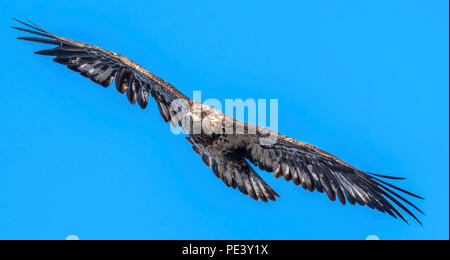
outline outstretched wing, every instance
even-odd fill
[[[12,28],[36,35],[41,37],[19,37],[17,39],[53,45],[57,46],[56,47],[35,52],[36,54],[54,56],[53,61],[65,65],[70,69],[79,73],[104,87],[107,87],[115,80],[116,89],[122,94],[126,93],[128,99],[131,104],[138,103],[143,110],[147,106],[150,94],[156,101],[161,115],[166,122],[171,121],[173,113],[169,110],[171,102],[177,99],[181,99],[189,102],[189,99],[171,85],[125,57],[98,47],[58,36],[47,31],[30,22],[30,24],[14,19],[16,21],[26,26],[26,28],[12,27]],[[179,123],[179,120],[173,123]]]
[[[326,193],[331,201],[335,201],[337,197],[340,202],[345,206],[347,200],[350,204],[358,204],[387,213],[396,218],[399,217],[407,222],[405,218],[393,204],[405,211],[420,223],[417,217],[404,205],[398,200],[400,200],[422,213],[421,210],[394,190],[400,191],[414,197],[422,199],[421,197],[385,182],[379,178],[402,179],[401,178],[378,175],[359,170],[336,157],[311,145],[277,134],[276,144],[264,145],[260,142],[262,136],[267,136],[267,132],[262,133],[260,128],[257,133],[252,135],[248,135],[245,148],[246,150],[245,155],[247,159],[263,170],[273,173],[276,178],[283,176],[287,181],[292,181],[297,185],[302,185],[303,188],[312,192],[315,190]]]

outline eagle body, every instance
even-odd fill
[[[222,180],[226,186],[234,188],[256,200],[267,201],[275,201],[279,195],[256,173],[254,166],[272,174],[277,178],[281,177],[311,192],[316,191],[326,194],[331,201],[339,200],[343,204],[359,204],[407,221],[400,210],[404,211],[420,223],[419,219],[411,211],[408,206],[422,213],[419,208],[405,198],[403,194],[422,199],[421,197],[387,182],[383,179],[399,180],[403,178],[375,174],[361,170],[330,154],[312,145],[299,141],[262,127],[250,125],[232,118],[215,109],[190,99],[170,84],[123,56],[96,46],[60,37],[45,30],[31,22],[27,23],[14,19],[26,27],[11,27],[18,30],[33,34],[33,37],[18,37],[18,39],[54,46],[52,48],[34,52],[41,55],[54,56],[53,61],[59,63],[102,86],[107,88],[113,81],[118,92],[125,95],[131,104],[137,104],[143,109],[147,107],[150,97],[154,99],[164,121],[170,123],[174,127],[180,126],[187,135],[186,139],[190,142],[195,153],[199,155],[207,167],[211,168],[216,177]]]

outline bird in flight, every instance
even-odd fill
[[[348,204],[367,206],[408,222],[400,211],[404,211],[421,224],[420,220],[410,211],[409,206],[423,214],[420,209],[404,197],[403,193],[416,198],[423,199],[419,196],[386,182],[385,179],[399,180],[403,178],[375,174],[358,169],[338,158],[314,146],[282,135],[262,127],[250,125],[227,116],[219,111],[190,99],[168,83],[127,58],[99,47],[61,37],[46,31],[30,21],[26,23],[13,18],[17,22],[25,26],[11,28],[33,34],[33,37],[19,37],[17,39],[56,46],[54,48],[37,51],[36,54],[54,56],[53,61],[64,65],[106,88],[114,81],[118,93],[125,94],[131,104],[137,103],[142,109],[146,108],[150,95],[155,100],[161,115],[165,122],[169,122],[174,126],[180,126],[187,134],[186,138],[192,145],[193,149],[212,170],[216,177],[222,180],[226,186],[236,189],[256,200],[266,201],[270,200],[275,201],[279,196],[253,169],[252,164],[267,172],[272,172],[276,178],[283,177],[287,181],[292,181],[296,185],[301,185],[305,190],[325,193],[332,202],[338,199],[343,205]]]

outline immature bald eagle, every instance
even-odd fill
[[[292,180],[294,184],[301,185],[305,190],[325,192],[332,201],[337,199],[343,204],[357,204],[375,209],[407,221],[398,208],[402,209],[420,223],[418,219],[400,200],[422,213],[420,209],[393,190],[397,190],[417,198],[423,198],[385,182],[379,178],[398,179],[402,178],[379,175],[360,170],[332,155],[307,143],[301,142],[263,128],[246,124],[229,117],[214,109],[191,100],[171,85],[125,57],[95,46],[57,36],[39,27],[31,22],[27,23],[14,19],[27,28],[11,27],[43,37],[19,37],[18,39],[57,46],[55,48],[37,51],[36,54],[56,56],[53,61],[60,63],[101,85],[107,88],[114,80],[116,88],[121,94],[125,93],[131,104],[138,103],[141,108],[146,108],[150,94],[155,100],[164,121],[181,126],[188,134],[187,140],[191,143],[194,151],[201,156],[205,164],[213,170],[214,174],[229,187],[236,188],[253,199],[265,201],[274,200],[279,196],[253,169],[249,162],[268,172],[272,172],[276,178],[283,176],[288,181]],[[201,125],[200,131],[195,131],[199,121]]]

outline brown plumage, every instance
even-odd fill
[[[131,104],[138,103],[141,108],[146,108],[150,95],[156,102],[161,115],[165,122],[181,126],[188,134],[187,140],[191,143],[194,151],[201,156],[204,163],[212,169],[213,173],[229,187],[236,188],[254,199],[263,201],[274,200],[279,196],[255,171],[250,165],[249,162],[263,170],[272,173],[277,178],[282,177],[287,181],[291,181],[296,185],[300,185],[306,190],[326,193],[330,200],[338,200],[343,204],[357,204],[372,208],[407,221],[399,209],[403,210],[420,223],[419,219],[402,203],[404,203],[422,213],[424,213],[399,193],[403,193],[421,199],[420,197],[386,182],[380,178],[395,179],[399,178],[374,174],[360,170],[332,155],[309,144],[298,141],[263,128],[249,125],[233,119],[210,107],[194,102],[169,84],[125,57],[98,47],[57,36],[33,24],[16,20],[27,28],[11,27],[18,30],[37,35],[42,37],[19,37],[18,39],[52,45],[57,47],[35,52],[41,55],[54,56],[54,61],[64,65],[106,88],[114,81],[118,92],[126,95]],[[199,133],[195,131],[195,124],[209,120]],[[270,144],[261,141],[269,136],[273,138]],[[230,128],[235,131],[226,132]]]

